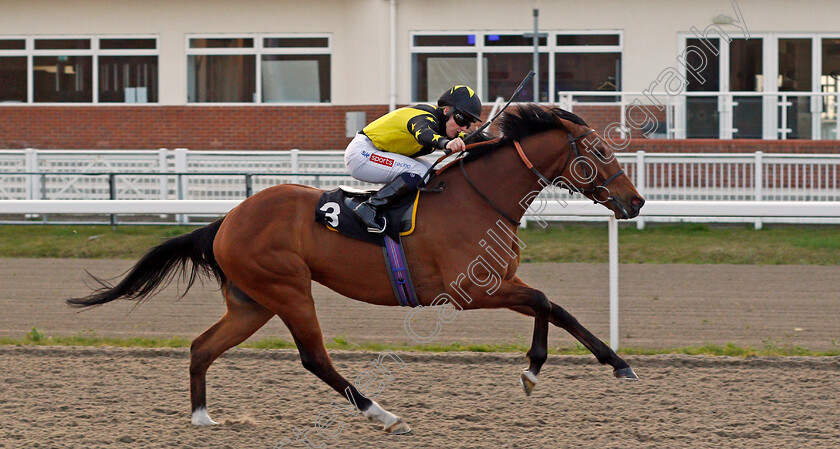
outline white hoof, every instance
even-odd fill
[[[520,376],[520,383],[524,390],[526,396],[530,396],[532,391],[533,391],[537,382],[537,376],[532,373],[528,370],[524,370]]]
[[[385,432],[391,434],[405,434],[411,431],[410,427],[397,416],[383,409],[375,401],[371,401],[372,403],[370,407],[364,412],[364,416],[369,420],[374,422],[381,423]]]
[[[398,417],[398,420],[388,427],[384,428],[384,432],[395,435],[407,434],[411,432],[410,427],[400,419]]]
[[[194,411],[192,417],[192,424],[196,426],[200,426],[217,425],[218,423],[212,420],[207,412],[206,408],[199,408]]]

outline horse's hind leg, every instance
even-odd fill
[[[223,287],[227,308],[225,315],[214,325],[193,341],[191,348],[190,375],[190,388],[192,408],[192,424],[197,425],[207,425],[216,424],[208,415],[206,407],[206,371],[216,358],[227,350],[243,342],[268,321],[274,314],[251,298],[230,282],[226,282]]]
[[[260,302],[277,308],[277,313],[289,329],[298,348],[303,366],[350,401],[352,406],[362,412],[366,418],[381,424],[386,432],[394,434],[410,433],[410,428],[397,416],[385,410],[374,401],[364,396],[350,383],[336,371],[326,350],[311,293],[311,280],[302,276],[283,276],[282,281],[276,281],[268,286],[262,286],[254,295]],[[350,413],[357,414],[355,410],[351,409]]]

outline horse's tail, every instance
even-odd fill
[[[188,234],[169,239],[149,251],[128,271],[126,276],[115,286],[107,281],[88,274],[100,286],[92,294],[79,298],[71,298],[66,301],[72,307],[83,308],[107,303],[122,298],[129,300],[143,301],[168,285],[179,271],[187,283],[184,295],[194,283],[199,274],[211,275],[221,282],[225,277],[215,258],[213,251],[213,243],[223,219],[219,219],[211,224],[197,229]],[[191,262],[191,269],[187,268],[187,261]]]

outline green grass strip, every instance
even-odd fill
[[[787,264],[840,265],[840,227],[833,225],[819,226],[797,225],[766,225],[762,230],[755,230],[752,225],[664,224],[648,224],[645,230],[637,230],[634,223],[625,223],[619,229],[619,260],[624,263],[677,264],[724,264],[773,265]],[[519,233],[527,247],[521,253],[522,262],[565,262],[608,263],[608,242],[606,225],[572,224],[546,229],[527,229]]]
[[[0,345],[29,346],[72,346],[95,347],[156,348],[188,348],[192,340],[182,337],[161,338],[153,337],[138,337],[124,338],[100,337],[91,332],[83,332],[73,336],[57,337],[46,336],[42,331],[34,328],[22,338],[8,337],[0,337]],[[649,355],[672,354],[745,357],[764,356],[840,356],[840,342],[834,341],[835,349],[824,351],[815,351],[797,346],[776,344],[768,339],[762,348],[742,347],[729,342],[723,346],[711,344],[696,346],[659,349],[632,348],[623,348],[618,352],[625,355]],[[345,337],[340,336],[325,342],[328,349],[380,352],[384,350],[439,353],[454,352],[497,353],[526,353],[530,347],[520,344],[464,344],[460,343],[415,345],[408,344],[358,343],[349,342]],[[293,342],[277,338],[266,338],[258,340],[245,342],[239,347],[258,349],[292,349],[297,348]],[[555,355],[589,355],[589,351],[578,343],[575,347],[549,349],[549,353]]]
[[[637,230],[634,223],[622,223],[619,235],[620,259],[622,263],[683,264],[744,264],[767,265],[789,264],[840,265],[840,225],[767,225],[761,230],[754,230],[751,224],[734,225],[680,224],[648,224],[645,230]],[[184,234],[196,228],[187,226],[144,226],[0,225],[0,257],[51,258],[92,258],[137,259],[147,251],[167,238]],[[522,262],[557,262],[606,263],[608,259],[607,227],[603,224],[554,224],[547,230],[535,225],[519,233],[526,246],[520,257]]]

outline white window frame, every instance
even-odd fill
[[[821,83],[822,63],[822,39],[840,39],[840,33],[786,32],[765,32],[763,33],[750,33],[749,39],[762,38],[762,70],[764,74],[763,91],[766,95],[763,102],[762,139],[767,140],[785,139],[786,135],[781,137],[778,124],[780,111],[779,106],[779,97],[786,93],[778,91],[778,44],[780,39],[811,39],[811,56],[812,72],[811,93],[819,92]],[[731,41],[727,42],[715,33],[710,36],[720,40],[719,68],[720,88],[717,92],[709,91],[708,96],[718,96],[718,110],[721,116],[719,120],[719,139],[728,140],[734,137],[733,119],[734,121],[733,98],[739,93],[730,91],[729,79],[730,71],[730,49]],[[811,101],[812,140],[822,140],[821,105],[821,101]],[[676,128],[682,132],[677,133],[676,138],[685,138],[686,102],[680,104],[681,111],[677,114],[680,120]],[[678,37],[678,54],[682,54],[687,46],[687,40],[697,38],[693,32],[679,32]],[[744,39],[739,35],[729,35],[733,39]],[[688,76],[684,65],[682,71],[683,76]]]
[[[410,31],[410,55],[429,53],[454,53],[475,54],[477,59],[476,66],[477,93],[486,103],[495,100],[486,97],[484,90],[484,77],[483,58],[485,53],[514,53],[533,54],[533,45],[527,46],[491,46],[485,45],[485,37],[489,35],[522,35],[528,33],[533,33],[533,30],[496,30],[484,31],[473,30],[469,31]],[[546,53],[548,57],[548,100],[543,104],[552,104],[557,102],[559,96],[555,90],[555,54],[560,53],[619,53],[622,58],[620,78],[625,79],[624,48],[624,31],[615,29],[609,30],[540,30],[540,33],[547,33],[546,45],[540,45],[538,49],[539,53]],[[615,46],[560,46],[555,43],[558,35],[617,35],[619,39],[619,44]],[[415,36],[468,36],[475,35],[475,45],[469,46],[424,46],[415,44]],[[411,78],[411,90],[413,96],[415,79]],[[603,103],[587,103],[587,105],[615,104],[613,102]],[[410,101],[419,101],[412,97]]]
[[[184,104],[191,106],[314,106],[333,106],[334,93],[333,88],[333,38],[332,33],[265,33],[207,34],[185,34],[185,61],[187,65]],[[286,102],[282,103],[262,101],[262,57],[268,55],[330,55],[330,102]],[[196,55],[255,55],[255,97],[253,102],[189,102],[189,56]],[[264,39],[272,38],[327,38],[327,47],[290,47],[268,48],[263,45]],[[254,39],[254,47],[230,48],[190,48],[191,39]]]
[[[25,50],[0,50],[0,56],[27,56],[27,101],[23,103],[0,103],[0,107],[5,106],[22,106],[26,105],[45,106],[88,106],[92,105],[129,106],[160,105],[160,77],[158,73],[158,102],[139,103],[99,102],[99,73],[98,56],[157,56],[160,62],[160,42],[159,35],[151,34],[109,34],[102,35],[0,35],[0,39],[7,40],[25,40]],[[92,72],[91,76],[92,88],[92,97],[90,102],[34,102],[34,59],[38,56],[92,56]],[[156,49],[116,49],[100,50],[100,39],[154,39]],[[90,40],[91,49],[53,50],[35,50],[35,40],[48,40],[50,39],[73,40],[85,39]]]

